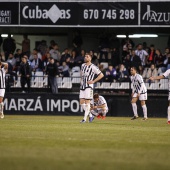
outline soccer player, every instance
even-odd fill
[[[108,108],[107,103],[104,97],[100,95],[97,93],[95,93],[93,97],[93,100],[91,100],[91,109],[90,107],[91,113],[92,115],[97,116],[98,119],[103,118],[101,119],[105,119],[106,115],[108,111]],[[92,121],[94,118],[93,116],[93,118]]]
[[[80,100],[80,104],[85,112],[84,114],[84,118],[79,122],[84,123],[85,123],[88,115],[89,115],[89,121],[91,122],[93,118],[92,114],[88,114],[90,113],[90,102],[93,98],[93,93],[94,83],[95,83],[100,80],[104,76],[102,72],[101,72],[97,66],[91,63],[92,58],[90,54],[88,53],[86,53],[84,60],[85,64],[84,62],[81,66],[81,75],[80,92],[79,98]]]
[[[0,118],[3,119],[4,117],[3,109],[4,109],[3,99],[5,94],[5,79],[6,73],[8,69],[8,64],[6,63],[0,62]]]
[[[168,77],[169,79],[170,73],[170,69],[167,70],[167,71],[163,73],[163,75],[152,77],[148,78],[153,81],[156,80],[165,79],[163,78]],[[169,98],[168,96],[169,105],[167,111],[167,117],[168,119],[167,124],[170,124],[170,79],[169,81]]]
[[[134,113],[134,117],[130,120],[134,120],[138,118],[137,107],[136,103],[138,99],[141,101],[141,105],[143,110],[144,118],[141,120],[145,120],[149,119],[147,117],[147,108],[145,102],[147,99],[147,90],[142,77],[141,75],[137,74],[137,69],[135,67],[131,67],[130,71],[132,76],[131,75],[132,91],[132,98],[131,102],[133,111]]]

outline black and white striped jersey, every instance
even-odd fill
[[[144,83],[142,76],[138,74],[133,75],[135,76],[131,76],[132,90],[133,93],[143,94],[147,92],[147,89]]]
[[[100,106],[105,104],[106,105],[106,109],[108,109],[107,103],[104,97],[103,96],[99,96],[99,99],[96,103],[93,98],[93,100],[91,100],[90,104],[94,105],[95,106]],[[100,109],[102,108],[98,108],[98,110]]]
[[[144,50],[135,50],[135,54],[140,57],[141,60],[141,64],[144,65],[145,65],[145,59],[147,55],[148,57],[148,53]]]
[[[96,74],[98,76],[101,72],[97,66],[93,64],[87,65],[85,64],[87,63],[83,63],[81,66],[81,77],[80,90],[85,90],[87,88],[93,88],[94,85],[92,84],[87,84],[88,81],[93,81]]]
[[[169,86],[169,92],[170,90],[170,69],[168,69],[164,74],[163,72],[163,76],[167,78],[168,78]]]
[[[5,80],[6,70],[4,68],[0,68],[0,89],[5,89],[6,85],[5,87]]]

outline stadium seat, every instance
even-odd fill
[[[94,85],[95,87],[95,89],[100,89],[101,84],[102,83],[98,82]]]
[[[151,83],[150,85],[150,89],[157,90],[161,89],[159,87],[159,83]]]
[[[103,69],[107,69],[108,67],[108,63],[106,62],[102,62],[99,64],[103,65]]]
[[[168,83],[168,79],[160,79],[160,84],[167,84]]]
[[[111,84],[111,88],[115,89],[119,89],[120,83],[114,82],[112,83]]]
[[[62,82],[57,82],[58,88],[62,88],[63,84]]]
[[[150,89],[150,84],[149,83],[145,83],[146,88],[149,89]]]
[[[71,81],[73,83],[80,83],[81,79],[82,78],[77,77],[73,77]]]
[[[103,89],[111,89],[111,87],[110,82],[101,82],[100,88]]]
[[[63,77],[62,81],[63,83],[67,82],[71,82],[71,77]]]
[[[62,81],[62,77],[57,77],[57,83],[61,83]]]
[[[124,89],[129,89],[129,85],[130,87],[129,82],[122,82],[121,84],[121,88]]]
[[[80,72],[73,72],[71,76],[74,77],[80,77]]]
[[[158,75],[162,74],[162,68],[160,68],[162,67],[158,68]]]
[[[168,90],[168,83],[163,83],[162,85],[161,83],[159,89],[166,90]]]
[[[72,68],[71,70],[72,74],[74,72],[80,72],[80,67],[78,66],[76,66]]]
[[[61,88],[71,89],[72,87],[72,83],[70,82],[65,82],[63,83]]]

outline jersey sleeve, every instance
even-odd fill
[[[140,84],[141,85],[139,90],[138,93],[141,93],[144,87],[144,82],[142,76],[138,76],[138,80]]]
[[[163,74],[164,77],[168,77],[170,73],[170,69],[169,69],[164,73]]]
[[[90,102],[91,105],[94,105],[94,101],[93,98]]]
[[[94,65],[93,70],[95,74],[99,75],[101,72],[98,67]]]
[[[139,75],[138,78],[139,83],[144,83],[142,76]]]
[[[136,92],[135,91],[134,87],[132,83],[132,76],[130,76],[131,84],[132,93]]]
[[[105,104],[106,104],[106,99],[105,101],[104,97],[100,96],[100,100],[102,105]]]

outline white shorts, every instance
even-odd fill
[[[147,93],[143,93],[145,94],[140,94],[139,99],[139,100],[143,101],[141,100],[147,100]],[[137,97],[137,93],[134,93],[133,98]]]
[[[80,90],[79,98],[82,99],[92,100],[93,98],[93,89],[89,88],[84,89],[86,90]]]
[[[3,97],[4,98],[5,93],[5,89],[0,89],[0,97]]]
[[[97,115],[102,114],[103,116],[107,116],[106,115],[108,111],[108,109],[105,110],[101,109],[93,109],[95,110],[91,110],[91,113],[96,116],[99,116]]]

